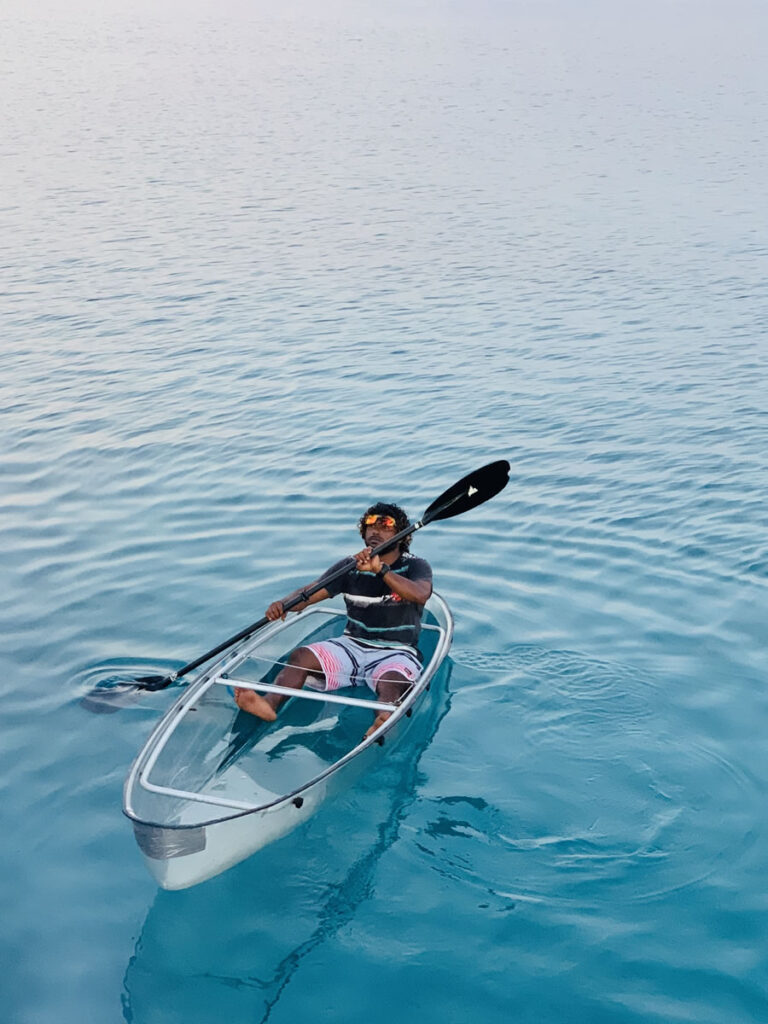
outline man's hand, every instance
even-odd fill
[[[276,601],[269,606],[265,614],[267,619],[271,621],[275,621],[279,619],[285,619],[285,612],[282,601]]]
[[[375,555],[371,558],[372,548],[367,547],[355,555],[356,565],[357,570],[361,572],[378,573],[382,567],[382,563],[379,556]]]

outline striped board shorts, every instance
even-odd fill
[[[405,649],[381,648],[368,646],[346,635],[334,639],[308,644],[308,649],[314,652],[323,669],[325,680],[310,676],[305,683],[308,687],[322,691],[334,691],[345,687],[367,685],[375,694],[380,677],[386,672],[396,671],[412,682],[421,674],[422,667],[415,653]]]

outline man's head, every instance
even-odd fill
[[[397,504],[378,502],[367,509],[359,521],[359,527],[360,533],[367,546],[375,547],[409,526],[410,522],[406,513]],[[398,542],[399,551],[406,552],[410,547],[411,535]]]

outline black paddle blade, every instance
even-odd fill
[[[168,687],[174,680],[177,676],[166,676],[155,675],[151,676],[138,677],[135,684],[142,690],[154,691]]]
[[[505,487],[509,480],[510,464],[507,460],[497,460],[467,475],[438,497],[426,510],[421,519],[424,525],[430,522],[450,518],[468,511],[485,502],[497,494]]]
[[[80,699],[80,705],[90,712],[101,714],[108,714],[135,703],[145,691],[154,691],[166,688],[175,680],[173,676],[153,675],[129,679],[124,676],[114,676],[102,680]]]
[[[99,714],[107,714],[112,713],[135,702],[140,696],[142,691],[134,682],[114,679],[107,679],[98,684],[91,691],[81,698],[80,705],[88,711]]]

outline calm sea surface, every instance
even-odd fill
[[[768,11],[764,4],[445,2],[40,3],[7,0],[0,11],[3,117],[0,132],[0,630],[0,1021],[4,1024],[250,1024],[312,1021],[429,1024],[763,1024],[768,1018],[768,713],[766,599],[768,595]],[[267,604],[358,546],[353,523],[368,502],[391,497],[416,516],[457,477],[497,457],[513,464],[508,490],[473,513],[422,531],[413,550],[429,559],[458,626],[442,716],[427,746],[413,745],[404,770],[387,764],[296,832],[222,876],[184,893],[157,892],[121,812],[121,783],[146,734],[178,690],[153,694],[109,717],[89,714],[78,701],[95,682],[117,673],[168,672],[259,617]]]

